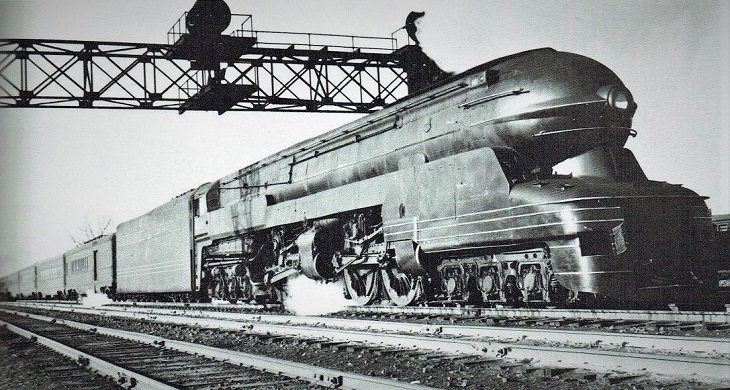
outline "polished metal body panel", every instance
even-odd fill
[[[19,272],[17,271],[11,274],[4,277],[0,280],[0,286],[3,292],[9,293],[9,294],[14,297],[20,293]]]
[[[117,227],[117,293],[147,293],[188,291],[192,289],[193,271],[193,262],[191,254],[192,245],[191,202],[192,190],[177,197],[142,216],[122,223]]]
[[[542,165],[548,166],[591,148],[599,137],[599,142],[623,145],[628,135],[632,112],[608,113],[605,99],[598,95],[599,88],[606,85],[624,88],[620,81],[610,70],[586,57],[547,49],[539,49],[494,61],[473,69],[423,93],[310,140],[304,141],[221,179],[221,188],[236,188],[222,191],[222,204],[235,208],[232,215],[251,218],[251,224],[239,217],[235,230],[243,231],[297,221],[304,212],[291,213],[289,218],[263,210],[270,206],[371,179],[397,171],[407,161],[428,162],[484,147],[509,146],[525,152]],[[319,207],[306,209],[307,218],[317,218],[339,211],[322,200]],[[592,130],[570,132],[570,147],[553,148],[566,140],[560,131],[575,128]],[[367,192],[382,191],[388,188],[369,185],[363,202],[354,208],[367,207],[372,202]],[[355,187],[349,187],[349,196],[360,196]],[[579,72],[578,69],[592,69],[592,72]],[[275,221],[268,221],[269,215],[275,215]],[[261,215],[267,215],[266,222],[262,221]],[[571,110],[569,115],[563,115],[566,110]],[[217,214],[228,214],[223,209]]]
[[[14,272],[1,278],[0,279],[0,293],[4,293],[8,294],[12,296],[17,296],[19,291],[18,276],[18,272]]]
[[[64,253],[65,267],[65,290],[74,290],[79,294],[86,294],[87,292],[100,293],[106,291],[107,288],[111,288],[114,280],[113,270],[114,254],[113,250],[115,238],[113,235],[99,237],[80,245],[75,248]]]
[[[18,272],[18,294],[27,297],[31,296],[37,289],[36,266],[35,265],[23,269]]]
[[[54,297],[59,292],[65,293],[65,265],[63,256],[56,256],[37,263],[37,291],[44,297],[49,296]],[[108,272],[111,278],[111,268]]]

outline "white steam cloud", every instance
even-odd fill
[[[291,278],[287,282],[287,295],[284,299],[284,307],[295,315],[320,315],[334,313],[345,310],[352,304],[344,297],[342,281],[327,283],[310,279],[304,275],[301,274]]]
[[[106,294],[99,293],[95,293],[92,289],[86,290],[86,297],[82,297],[81,302],[82,306],[91,306],[89,307],[101,306],[107,304],[111,304],[114,302],[106,296]]]

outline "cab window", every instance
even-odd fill
[[[200,206],[201,202],[201,198],[195,198],[193,201],[193,213],[195,217],[199,217],[201,214]]]
[[[220,183],[216,182],[208,191],[206,194],[206,204],[208,212],[212,211],[217,210],[221,208],[220,195]]]

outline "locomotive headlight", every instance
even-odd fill
[[[612,90],[609,94],[608,103],[614,108],[624,110],[629,108],[630,104],[630,99],[628,95],[628,91],[624,90]]]
[[[619,110],[628,110],[632,111],[636,109],[636,105],[630,92],[626,89],[622,87],[610,86],[604,86],[598,89],[597,94],[606,100],[609,107]]]

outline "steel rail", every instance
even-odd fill
[[[615,319],[645,321],[662,321],[718,323],[730,324],[730,311],[688,311],[634,310],[584,309],[566,309],[510,308],[475,308],[453,307],[420,307],[365,306],[361,307],[352,307],[347,311],[355,313],[383,314],[422,315],[443,315],[485,317],[493,316],[500,317],[547,318],[586,320],[586,319],[603,320]]]
[[[306,380],[319,385],[331,386],[343,389],[364,390],[380,389],[407,390],[420,390],[431,389],[430,387],[387,379],[363,375],[268,357],[258,355],[158,337],[140,333],[107,328],[86,324],[79,322],[32,314],[22,313],[28,317],[49,322],[53,321],[57,324],[63,324],[67,326],[88,331],[94,329],[96,333],[123,338],[149,344],[160,344],[179,351],[228,362],[299,379]],[[5,312],[14,313],[12,310],[0,309]],[[164,387],[165,390],[172,387]]]
[[[137,372],[132,371],[71,347],[50,339],[21,328],[5,321],[0,320],[0,325],[21,336],[27,338],[35,338],[36,342],[72,359],[75,360],[81,357],[87,359],[89,367],[104,375],[115,378],[121,375],[125,376],[131,380],[135,380],[141,389],[164,390],[173,390],[176,388],[166,384],[145,376]]]
[[[582,367],[601,372],[614,369],[640,374],[651,373],[686,379],[692,377],[713,381],[727,381],[730,377],[730,360],[726,356],[713,358],[670,355],[661,355],[650,353],[607,351],[598,348],[598,342],[594,348],[554,347],[518,343],[514,340],[502,341],[491,337],[473,338],[445,337],[439,326],[430,325],[433,333],[440,333],[439,337],[384,332],[376,327],[368,331],[330,328],[331,324],[323,322],[324,318],[318,318],[319,324],[310,326],[296,325],[298,317],[287,316],[291,323],[285,324],[260,323],[262,316],[250,316],[249,322],[221,319],[191,317],[190,312],[174,314],[163,314],[158,311],[139,312],[114,310],[110,311],[76,307],[73,311],[102,314],[115,317],[140,319],[144,318],[166,323],[173,323],[188,326],[202,326],[223,329],[301,337],[318,338],[342,342],[354,342],[382,346],[431,350],[440,353],[479,355],[497,360],[506,357],[520,361],[529,361],[533,364],[569,368]],[[726,350],[729,343],[724,339],[715,341],[724,344]],[[361,321],[348,320],[353,324]]]
[[[629,349],[635,348],[674,353],[685,353],[715,355],[719,354],[730,356],[730,340],[725,338],[654,335],[577,330],[521,328],[507,327],[427,324],[413,323],[386,320],[382,321],[347,318],[256,314],[229,312],[218,312],[190,309],[185,310],[135,307],[104,306],[103,311],[110,316],[113,311],[129,318],[148,318],[161,315],[177,317],[184,316],[197,318],[244,322],[255,325],[259,328],[279,324],[365,331],[420,335],[437,333],[443,337],[466,337],[477,340],[481,339],[499,341],[507,343],[529,340],[542,342],[592,346],[592,347]],[[87,307],[74,305],[37,305],[36,307],[44,307],[51,310],[98,313]]]
[[[373,305],[347,308],[347,313],[411,315],[418,316],[448,316],[478,318],[499,317],[544,318],[586,320],[630,320],[652,322],[686,322],[730,324],[730,303],[725,311],[656,310],[618,310],[606,309],[512,308],[441,307],[411,306],[402,307]],[[205,303],[185,303],[186,307],[203,309],[216,307],[247,308],[258,308],[254,305],[240,304],[228,304],[220,305]],[[160,306],[182,306],[182,303],[148,302],[115,302],[114,306],[135,306],[139,307]],[[50,301],[52,303],[69,303],[61,301]],[[49,301],[40,301],[43,304]]]

